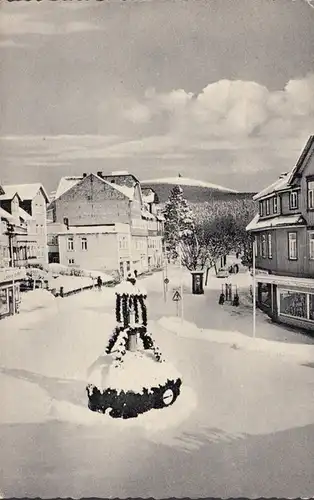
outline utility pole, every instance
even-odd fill
[[[184,312],[183,293],[183,274],[182,257],[182,253],[181,242],[179,245],[179,250],[180,268],[180,286],[181,304],[181,322],[183,322],[184,318]]]
[[[256,241],[254,236],[253,245],[253,293],[253,338],[257,337],[256,336],[256,264],[255,260],[256,250]]]

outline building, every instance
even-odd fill
[[[21,300],[20,295],[20,282],[26,278],[26,274],[25,270],[18,268],[0,268],[0,320],[7,316],[12,315],[18,312]]]
[[[48,237],[49,261],[87,269],[93,269],[110,272],[118,271],[124,276],[131,268],[141,272],[161,262],[161,257],[154,252],[149,255],[148,248],[157,237],[161,240],[161,231],[157,216],[145,207],[143,200],[140,183],[135,176],[124,171],[120,171],[105,175],[101,172],[86,174],[81,176],[65,177],[60,180],[54,199],[48,209]],[[157,244],[154,242],[154,249],[157,250]],[[65,245],[65,237],[67,233],[67,242]],[[73,237],[73,250],[69,250],[72,246]]]
[[[291,172],[282,174],[272,185],[264,189],[253,198],[259,203],[259,212],[246,228],[254,236],[255,244],[257,293],[257,303],[273,320],[302,328],[314,332],[314,136],[311,136],[306,145],[297,163]]]
[[[13,225],[13,230],[11,226],[11,236],[13,247],[13,266],[25,265],[30,262],[43,264],[48,262],[47,235],[47,209],[48,197],[42,185],[40,184],[25,184],[23,185],[8,185],[2,186],[3,192],[0,196],[0,206],[2,210],[2,220],[6,220],[9,224]]]

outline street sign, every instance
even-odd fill
[[[181,296],[178,290],[176,290],[172,298],[172,300],[177,302],[181,300]]]
[[[169,279],[167,278],[165,278],[164,281],[165,284],[169,284]]]

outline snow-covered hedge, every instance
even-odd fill
[[[48,266],[50,272],[57,274],[66,276],[83,277],[97,279],[99,275],[104,283],[112,280],[115,278],[109,274],[104,273],[100,271],[94,270],[79,269],[68,267],[58,263],[50,263]]]

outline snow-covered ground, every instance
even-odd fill
[[[21,314],[1,322],[0,339],[0,389],[3,396],[0,417],[0,433],[3,476],[0,485],[3,496],[72,496],[162,497],[177,496],[311,496],[314,488],[311,457],[314,435],[314,418],[313,345],[297,342],[297,336],[265,320],[263,315],[257,315],[257,339],[251,339],[251,312],[249,307],[218,306],[218,296],[222,282],[212,275],[204,296],[191,296],[190,275],[184,271],[184,321],[175,317],[176,305],[171,300],[173,287],[180,285],[180,270],[170,267],[168,297],[165,303],[162,291],[162,272],[138,281],[148,292],[149,328],[164,357],[183,377],[182,393],[172,406],[125,421],[94,413],[87,409],[86,384],[95,369],[109,370],[111,356],[104,356],[104,350],[115,323],[114,314],[115,288],[94,289],[66,298],[35,297],[40,291],[29,292]],[[244,291],[250,285],[250,276],[244,273],[229,278]],[[42,308],[32,308],[38,298]],[[285,342],[278,341],[278,335],[285,335]],[[267,334],[260,338],[263,330],[268,329]]]

